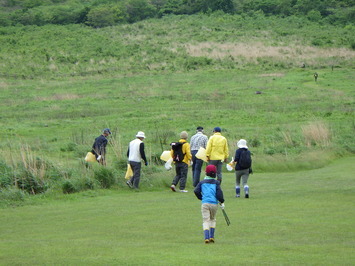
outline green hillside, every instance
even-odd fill
[[[125,23],[110,27],[94,28],[83,24],[28,26],[19,25],[0,28],[1,115],[0,119],[1,147],[4,153],[1,164],[2,175],[1,188],[19,187],[30,193],[41,193],[52,189],[72,192],[101,187],[97,179],[102,175],[112,179],[112,184],[122,186],[126,163],[126,151],[128,143],[140,129],[147,133],[146,145],[151,164],[145,171],[144,187],[155,188],[168,183],[159,155],[186,129],[191,137],[198,125],[204,125],[209,136],[214,126],[220,126],[228,140],[232,158],[238,138],[246,138],[253,151],[256,172],[291,171],[323,167],[336,158],[354,153],[354,52],[352,48],[355,27],[350,23],[346,26],[320,23],[298,16],[281,17],[265,16],[261,11],[250,14],[229,14],[218,11],[210,14],[170,15],[129,24]],[[106,126],[114,131],[110,143],[107,169],[88,170],[83,158],[90,149],[93,141]],[[320,77],[316,82],[313,76],[316,71]]]

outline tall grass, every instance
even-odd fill
[[[307,125],[302,127],[302,132],[305,140],[305,144],[309,147],[313,145],[317,145],[321,147],[326,147],[330,145],[331,141],[331,132],[328,126],[323,122],[318,121],[316,122],[310,123]]]

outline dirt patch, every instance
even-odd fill
[[[75,94],[70,94],[66,93],[68,94],[56,94],[51,96],[45,97],[37,97],[36,100],[41,101],[56,101],[69,100],[73,100],[77,99],[82,98],[82,96]]]
[[[303,60],[315,58],[330,58],[334,57],[349,58],[355,57],[355,52],[349,49],[343,48],[320,48],[308,46],[293,45],[287,46],[267,46],[262,43],[226,43],[204,42],[203,43],[193,44],[185,44],[184,46],[188,54],[192,56],[203,56],[215,59],[221,59],[227,57],[243,57],[250,60],[265,57],[270,57],[282,59],[294,59]]]
[[[266,73],[268,74],[264,74],[258,75],[261,77],[282,77],[286,74],[282,73]]]

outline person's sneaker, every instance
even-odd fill
[[[245,194],[245,198],[249,198],[249,194]]]
[[[205,239],[204,241],[206,245],[207,244],[210,242],[209,239]]]
[[[215,242],[214,238],[210,238],[209,241],[210,243],[214,243]]]
[[[238,198],[241,196],[238,194],[235,196]]]
[[[133,188],[133,186],[130,180],[129,180],[125,183],[131,188]]]
[[[189,191],[187,190],[180,190],[180,192],[181,192],[185,193]]]
[[[171,187],[170,187],[173,192],[177,192],[176,191],[175,185],[171,185]]]

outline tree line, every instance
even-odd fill
[[[159,18],[163,16],[171,14],[180,15],[189,15],[199,13],[209,13],[218,11],[226,13],[251,15],[255,12],[260,12],[266,15],[287,16],[304,16],[310,20],[328,23],[336,25],[342,25],[353,24],[355,21],[355,9],[353,0],[0,0],[0,26],[29,25],[36,25],[40,26],[48,24],[57,24],[61,25],[70,24],[83,24],[98,28],[103,27],[127,23],[132,23],[150,18]]]

